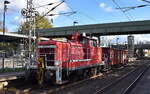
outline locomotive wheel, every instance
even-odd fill
[[[91,76],[95,76],[97,73],[97,68],[91,68],[89,75],[91,78]]]
[[[101,73],[102,69],[100,65],[97,69],[97,74]]]
[[[40,68],[39,70],[38,68],[37,75],[37,80],[39,85],[42,86],[44,83],[44,69]]]
[[[70,80],[73,81],[77,81],[79,79],[78,76],[75,75],[77,75],[76,72],[72,72],[69,77]]]
[[[94,68],[93,71],[93,76],[97,75],[97,68]]]
[[[88,70],[85,70],[83,74],[83,78],[87,78],[88,76]]]

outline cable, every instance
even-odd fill
[[[56,14],[50,14],[47,16],[51,16],[60,15],[64,15],[69,16],[74,14],[78,12],[74,11],[72,12],[68,12]]]
[[[150,3],[150,1],[146,0],[140,0],[148,3]]]
[[[118,8],[119,9],[121,10],[121,11],[126,17],[129,21],[131,21],[130,17],[123,11],[123,9],[121,9],[120,5],[115,2],[117,1],[113,0],[112,1]]]
[[[48,14],[59,6],[63,3],[65,2],[63,1],[61,2],[55,6],[42,16],[38,19],[37,18],[38,22],[40,20]]]
[[[73,11],[77,11],[77,13],[85,17],[94,22],[96,21],[98,20],[96,20],[92,17],[83,12],[79,11],[80,10],[75,10],[68,4],[66,5]],[[76,7],[76,9],[77,9],[77,8]]]
[[[84,24],[84,22],[83,22],[80,20],[81,21],[77,20],[73,20],[75,19],[70,17],[72,16],[68,16],[64,15],[64,17],[65,17],[71,21],[74,22],[75,21],[81,24]],[[72,24],[73,24],[73,23],[72,22]]]
[[[128,12],[128,16],[133,20],[135,20],[133,16],[132,17],[131,13]],[[137,7],[142,7],[143,5],[139,6]],[[123,11],[127,13],[124,9]],[[121,5],[120,4],[120,6],[121,6]]]
[[[42,5],[40,5],[33,8],[38,8],[47,6],[52,5],[57,3],[61,3],[59,2],[55,2],[51,3]]]

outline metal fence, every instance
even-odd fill
[[[18,52],[13,54],[9,55],[5,53],[5,55],[5,57],[2,56],[4,55],[4,53],[1,52],[0,55],[0,70],[3,66],[3,62],[4,62],[4,69],[5,68],[21,68],[28,67],[26,66],[30,64],[28,64],[29,62],[29,58],[23,54],[19,52],[21,54],[18,54]],[[3,59],[4,57],[4,61],[3,60]]]

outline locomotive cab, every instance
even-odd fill
[[[57,61],[57,57],[58,57],[56,53],[57,53],[57,43],[55,41],[52,40],[46,41],[38,44],[38,66],[39,70],[44,70],[39,72],[41,72],[40,75],[40,76],[44,76],[42,77],[38,80],[43,80],[42,83],[45,79],[49,80],[50,79],[54,82],[58,84],[61,84],[62,82],[61,72],[62,66],[61,68],[61,63],[58,59]],[[41,75],[42,73],[43,71],[43,75]]]

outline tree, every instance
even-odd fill
[[[3,32],[3,23],[4,22],[0,21],[0,32]],[[5,32],[8,32],[8,30],[6,26],[5,28]]]
[[[37,16],[36,19],[36,28],[39,29],[43,29],[52,28],[53,27],[49,21],[48,18],[44,17],[41,18],[41,16]]]
[[[0,20],[0,32],[3,32],[3,24]]]
[[[35,29],[44,29],[51,28],[54,26],[52,25],[51,24],[48,19],[48,18],[40,16],[37,16],[35,19]],[[29,29],[29,22],[25,22],[19,27],[18,32],[21,33],[26,33]]]

